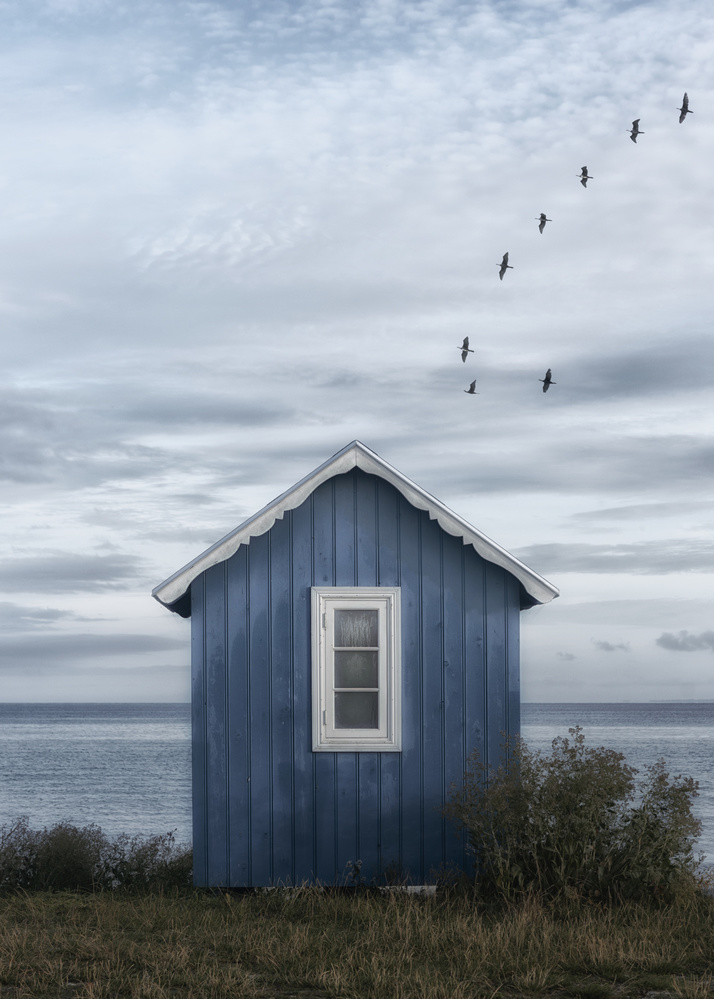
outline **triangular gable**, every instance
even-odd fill
[[[289,510],[296,509],[322,482],[357,467],[367,473],[379,476],[397,489],[408,502],[418,509],[428,512],[430,519],[435,520],[446,533],[462,538],[464,544],[469,544],[485,559],[503,568],[519,580],[529,598],[525,606],[547,603],[559,595],[558,589],[507,551],[484,535],[415,483],[359,441],[353,441],[253,516],[155,588],[151,593],[158,601],[173,610],[179,609],[175,605],[187,592],[192,581],[207,569],[230,558],[240,546],[265,533]]]

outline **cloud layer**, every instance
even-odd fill
[[[669,633],[663,633],[656,641],[661,648],[681,652],[685,652],[707,650],[714,652],[714,631],[707,631],[697,635],[688,633],[685,629],[676,635]]]
[[[693,602],[714,583],[711,287],[714,253],[705,207],[711,196],[714,19],[703,0],[635,4],[521,0],[470,5],[451,0],[149,1],[110,5],[103,0],[6,0],[0,6],[0,205],[0,316],[5,336],[0,418],[0,475],[6,507],[0,577],[0,617],[12,626],[5,662],[63,661],[69,692],[72,657],[102,669],[134,667],[148,670],[182,669],[188,656],[188,630],[149,599],[151,588],[356,437],[562,588],[560,604],[524,621],[523,668],[533,682],[577,659],[578,676],[600,677],[606,659],[637,664],[641,649],[655,650],[641,695],[658,697],[687,642],[708,633],[708,619]],[[40,688],[19,678],[12,697],[35,696]],[[680,126],[677,110],[686,89],[694,113]],[[626,128],[638,116],[645,134],[633,146]],[[457,349],[467,334],[475,351],[463,365]],[[513,269],[499,282],[498,263],[507,249]],[[556,384],[544,395],[539,381],[550,366]],[[585,190],[577,180],[584,162],[594,178]],[[634,631],[620,632],[627,599]],[[552,220],[540,235],[536,219],[543,210]],[[629,656],[602,656],[607,644]],[[58,633],[66,653],[51,652]],[[463,395],[474,377],[479,395]]]

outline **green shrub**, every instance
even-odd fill
[[[67,823],[59,823],[36,837],[35,844],[33,876],[30,887],[39,890],[78,890],[91,891],[101,880],[102,855],[107,841],[100,827],[93,825],[80,828]]]
[[[27,818],[21,817],[9,826],[0,827],[0,891],[71,890],[124,890],[128,891],[190,888],[192,883],[192,852],[190,848],[176,843],[173,833],[148,837],[121,835],[112,841],[94,824],[80,828],[68,823],[60,823],[40,831],[30,829]]]
[[[462,788],[454,789],[446,813],[467,830],[476,884],[484,898],[511,899],[533,892],[545,898],[563,895],[593,900],[670,901],[695,888],[698,863],[693,854],[693,845],[702,825],[691,813],[692,799],[699,793],[697,781],[683,776],[670,777],[662,760],[648,767],[642,780],[621,753],[611,749],[586,747],[581,728],[569,729],[570,738],[555,738],[550,756],[531,751],[520,738],[506,744],[503,763],[496,769],[485,768],[477,754],[472,754]]]
[[[19,817],[12,825],[0,827],[0,890],[30,888],[36,864],[36,846],[38,834],[29,828],[27,817]]]
[[[176,844],[174,834],[169,832],[165,835],[157,835],[146,838],[139,836],[130,837],[123,833],[106,848],[103,859],[103,877],[110,886],[132,891],[158,887],[178,889],[192,887],[192,853],[190,849]]]

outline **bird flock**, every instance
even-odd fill
[[[680,112],[679,119],[680,124],[684,122],[687,115],[693,113],[689,107],[689,100],[687,92],[683,93],[682,106],[676,109]],[[509,264],[509,253],[505,252],[499,266],[499,278],[501,282],[509,269],[514,269],[513,265]],[[638,136],[646,134],[639,129],[640,117],[633,120],[629,131],[631,141],[636,144]],[[552,369],[548,368],[544,378],[538,379],[542,384],[543,393],[547,392],[550,386],[557,384],[552,377]],[[466,362],[469,354],[475,352],[469,346],[469,337],[465,336],[460,349],[462,362]],[[589,180],[594,180],[593,176],[589,174],[587,166],[583,166],[579,177],[581,185],[586,188]],[[547,222],[551,223],[552,219],[547,218],[545,213],[541,212],[537,218],[539,231],[542,235]],[[470,382],[469,388],[463,390],[467,394],[472,395],[481,394],[476,391],[477,378]]]

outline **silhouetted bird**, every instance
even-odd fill
[[[580,180],[583,187],[587,187],[587,181],[594,178],[588,174],[588,170],[587,166],[582,166],[581,171]]]
[[[502,281],[507,269],[513,269],[512,265],[508,265],[509,254],[508,252],[504,253],[502,261],[500,265],[499,277]]]
[[[683,96],[683,101],[682,106],[677,109],[681,112],[679,118],[679,123],[682,123],[688,113],[693,113],[689,108],[689,103],[688,94],[685,92]]]
[[[476,379],[474,379],[470,384],[470,386],[468,390],[462,390],[467,394],[480,394],[475,391]]]
[[[469,337],[465,337],[463,341],[462,347],[460,348],[462,361],[465,362],[467,358],[467,354],[470,352],[475,352],[469,348]]]
[[[546,222],[553,221],[546,218],[545,213],[541,213],[539,219],[540,223],[538,227],[541,235],[545,227]]]
[[[547,371],[544,379],[539,379],[543,384],[543,392],[546,393],[551,384],[558,384],[552,381],[552,375],[550,367]]]
[[[639,124],[640,118],[632,121],[632,128],[630,133],[630,137],[632,141],[636,144],[637,136],[645,133],[639,130]]]

